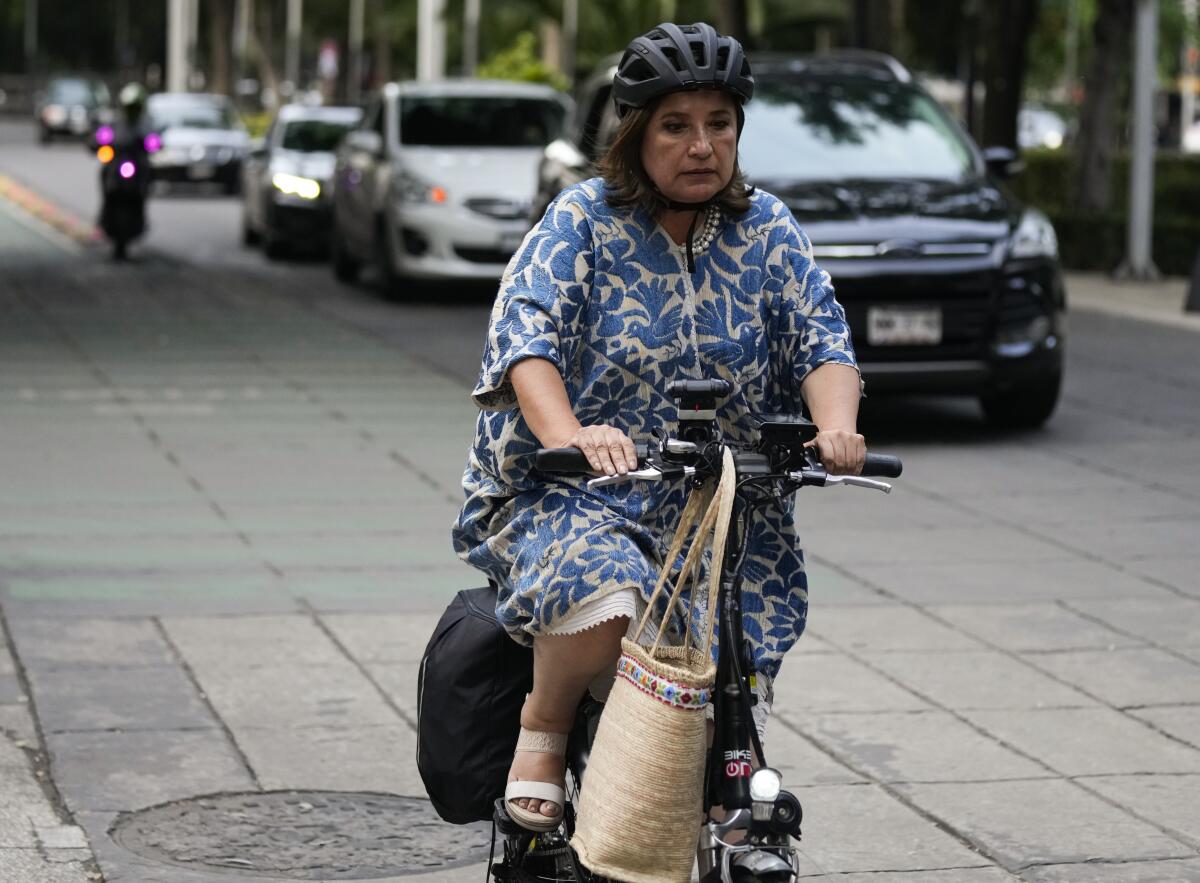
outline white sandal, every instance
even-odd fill
[[[566,796],[564,788],[554,784],[532,780],[514,780],[507,784],[504,795],[507,810],[511,818],[524,828],[537,832],[545,832],[555,830],[562,822]],[[528,730],[522,726],[515,751],[545,753],[557,756],[565,756],[569,735]],[[548,816],[540,812],[533,812],[514,805],[513,800],[530,799],[553,802],[559,809],[555,816]]]

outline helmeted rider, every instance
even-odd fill
[[[533,687],[521,713],[522,730],[505,795],[510,816],[533,831],[555,828],[562,820],[565,737],[585,689],[607,693],[622,640],[652,590],[688,491],[683,481],[586,489],[587,476],[541,475],[532,468],[536,448],[578,447],[598,474],[625,473],[638,465],[632,439],[673,432],[675,411],[666,386],[675,379],[725,378],[736,390],[717,410],[718,424],[729,439],[751,438],[753,414],[808,412],[820,431],[815,442],[829,472],[859,472],[866,447],[856,428],[860,381],[847,323],[828,276],[814,264],[810,242],[780,199],[748,186],[737,162],[737,145],[755,83],[742,46],[706,24],[663,24],[632,40],[619,63],[612,93],[621,124],[596,176],[559,193],[508,266],[496,299],[474,400],[481,410],[463,481],[466,500],[452,532],[457,553],[499,586],[497,616],[514,639],[534,647]],[[790,500],[763,511],[747,539],[743,592],[745,627],[759,674],[756,724],[764,727],[780,662],[805,627],[808,588]]]

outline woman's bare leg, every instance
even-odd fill
[[[575,634],[542,636],[534,639],[534,664],[533,687],[521,712],[521,725],[526,729],[565,734],[571,730],[578,705],[586,689],[597,676],[615,667],[620,651],[620,642],[628,630],[629,617],[617,617]],[[564,758],[544,753],[518,752],[510,769],[509,780],[529,780],[562,784],[565,777]],[[554,802],[523,798],[513,802],[524,809],[550,816],[556,815],[558,810]]]

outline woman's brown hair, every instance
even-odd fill
[[[643,137],[658,104],[657,100],[642,108],[632,108],[623,118],[611,146],[598,164],[598,170],[605,180],[607,187],[606,202],[613,208],[641,207],[654,218],[668,206],[668,200],[658,189],[646,173],[641,160],[641,152]],[[727,216],[739,217],[749,209],[753,188],[748,185],[735,157],[734,171],[730,181],[712,200]],[[739,112],[738,122],[741,127],[743,117]]]

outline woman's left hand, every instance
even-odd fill
[[[814,440],[805,446],[817,448],[822,463],[829,474],[860,474],[865,461],[866,451],[865,439],[861,434],[844,430],[820,430]]]

